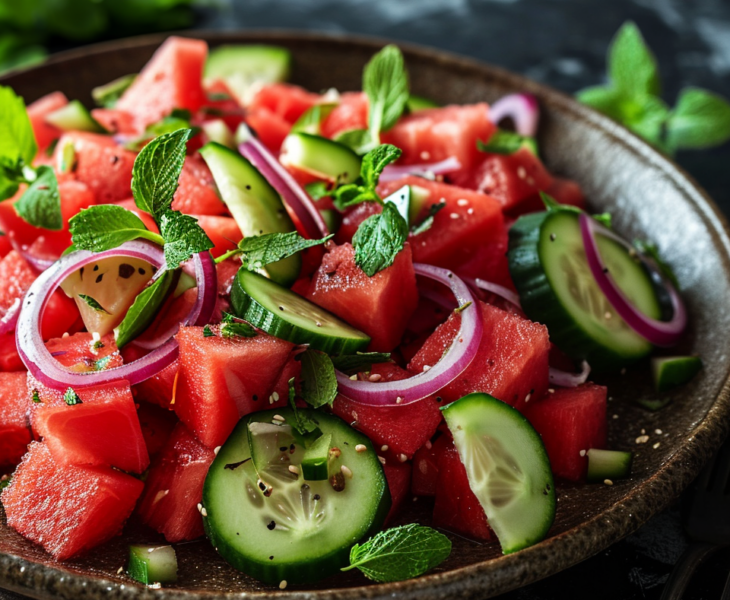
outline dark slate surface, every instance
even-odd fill
[[[659,59],[667,100],[673,102],[682,86],[702,86],[730,98],[730,0],[406,0],[217,0],[221,11],[203,10],[199,26],[223,29],[248,28],[287,28],[366,34],[441,48],[505,67],[569,93],[604,80],[606,51],[609,41],[624,20],[631,19],[637,23]],[[503,596],[502,600],[542,600],[571,598],[612,599],[657,599],[672,567],[688,543],[681,527],[680,505],[656,517],[635,534],[602,553],[556,576]],[[730,216],[730,145],[712,151],[680,153],[678,160],[713,197],[726,214]],[[730,551],[722,551],[709,561],[696,576],[687,595],[688,600],[719,598],[730,561]],[[0,591],[0,600],[19,600],[20,596]]]

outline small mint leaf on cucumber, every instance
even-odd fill
[[[114,108],[118,100],[123,94],[133,83],[137,76],[136,74],[129,74],[121,77],[103,85],[93,88],[91,93],[92,97],[98,106],[105,108]]]
[[[338,393],[338,386],[333,362],[327,354],[308,348],[300,357],[302,367],[301,380],[301,395],[305,402],[314,408],[319,408],[326,405],[332,405]]]
[[[354,205],[365,202],[374,202],[383,203],[376,190],[381,173],[386,166],[395,161],[401,156],[402,152],[399,148],[389,144],[383,144],[368,152],[362,159],[359,179],[355,182],[338,186],[331,194],[336,207],[341,210]]]
[[[165,240],[159,235],[149,231],[140,218],[132,212],[120,206],[109,204],[93,206],[82,210],[69,220],[69,226],[73,244],[76,250],[88,250],[94,252],[102,252],[117,247],[126,242],[141,238],[149,240],[163,246]]]
[[[180,263],[187,261],[193,255],[210,249],[215,246],[195,218],[177,211],[167,210],[159,216],[160,230],[164,243],[164,254],[168,270],[178,268]]]
[[[336,356],[331,357],[332,363],[337,370],[349,375],[371,370],[373,365],[389,362],[391,357],[390,353],[366,352],[357,352],[357,354]]]
[[[310,183],[309,183],[304,186],[306,192],[312,199],[316,201],[329,196],[332,194],[332,190],[326,181],[315,181]]]
[[[370,277],[392,265],[398,253],[403,249],[409,233],[407,223],[393,203],[385,203],[382,213],[371,216],[360,225],[353,238],[353,246],[355,250],[355,263]]]
[[[227,338],[243,337],[248,338],[256,337],[258,335],[255,329],[249,323],[234,321],[223,323],[220,330],[222,337]],[[205,331],[204,332],[204,337],[211,337]]]
[[[296,393],[295,378],[292,377],[288,382],[288,386],[289,390],[288,395],[288,403],[293,412],[294,416],[293,422],[288,422],[299,435],[304,436],[317,432],[319,429],[318,425],[314,421],[301,411],[298,408],[296,404]]]
[[[334,138],[335,141],[348,147],[354,152],[359,155],[364,155],[378,145],[372,136],[369,130],[365,129],[352,129],[337,134]]]
[[[379,582],[389,582],[400,581],[420,576],[443,562],[451,553],[452,545],[448,537],[431,528],[414,523],[382,531],[366,542],[352,547],[350,554],[350,565],[340,570],[345,571],[357,568],[369,579]]]
[[[220,262],[235,255],[240,254],[242,258],[243,268],[254,271],[259,270],[270,264],[287,258],[305,249],[326,243],[333,237],[333,234],[317,240],[305,239],[296,232],[287,233],[271,233],[243,238],[236,249],[225,254],[218,258],[216,262]]]

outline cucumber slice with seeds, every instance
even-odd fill
[[[129,558],[127,571],[130,577],[144,584],[149,585],[155,583],[169,583],[177,581],[177,560],[174,548],[168,545],[164,546],[131,545],[129,549]]]
[[[283,451],[271,462],[275,467],[263,467],[260,473],[254,468],[249,443],[249,425],[256,423],[271,424],[275,415],[284,417],[283,427],[294,418],[293,410],[287,408],[257,412],[242,419],[218,453],[208,472],[203,490],[204,524],[207,536],[223,558],[236,568],[269,584],[277,584],[284,579],[289,583],[312,583],[332,574],[349,563],[349,551],[352,545],[376,532],[382,525],[392,503],[382,467],[370,441],[336,416],[308,409],[299,410],[319,424],[324,436],[331,436],[333,445],[341,449],[334,465],[339,476],[334,484],[328,480],[305,482],[301,473],[292,472],[287,466],[300,466],[301,449]],[[259,485],[259,474],[271,483],[265,494]],[[345,477],[340,470],[344,465],[353,477]],[[364,444],[368,450],[359,453],[355,447]]]
[[[487,394],[472,393],[441,409],[467,473],[470,486],[485,511],[489,523],[499,539],[504,554],[511,553],[543,540],[554,520],[556,505],[554,485],[549,460],[540,436],[521,413],[505,403]]]
[[[286,166],[292,166],[309,173],[319,178],[340,184],[352,183],[360,176],[361,158],[347,146],[326,138],[302,132],[295,132],[288,135],[282,144],[280,159],[281,163]]]
[[[308,344],[313,348],[329,354],[353,354],[366,348],[371,340],[368,336],[317,305],[261,275],[241,268],[234,279],[231,291],[231,301],[234,314],[240,318],[276,337],[298,344]]]
[[[603,482],[607,479],[612,481],[618,479],[630,477],[633,458],[633,452],[596,449],[589,449],[587,452],[588,461],[587,482]]]
[[[658,357],[652,358],[651,365],[654,384],[656,391],[663,392],[670,390],[685,384],[695,377],[702,368],[702,360],[696,356],[675,356],[673,357]]]

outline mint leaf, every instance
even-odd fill
[[[115,204],[93,206],[82,210],[69,220],[69,227],[75,249],[96,252],[100,252],[115,248],[126,242],[139,238],[144,238],[161,245],[165,242],[159,235],[147,230],[141,219],[131,211]]]
[[[430,205],[428,213],[420,223],[411,228],[411,233],[414,235],[418,235],[428,230],[432,227],[435,220],[435,215],[441,210],[446,207],[446,202],[439,202]]]
[[[330,358],[335,369],[349,375],[372,370],[372,365],[390,362],[390,353],[367,352],[367,353],[359,352],[353,355],[343,355]]]
[[[305,239],[296,232],[288,233],[272,233],[244,238],[239,242],[237,250],[223,256],[229,256],[235,253],[242,253],[243,268],[254,271],[261,269],[267,265],[284,259],[305,249],[325,243],[334,236],[330,235],[318,240]]]
[[[514,132],[498,129],[492,135],[486,143],[477,139],[477,147],[480,151],[488,153],[504,155],[510,155],[515,153],[526,144],[534,144],[534,138],[523,136]]]
[[[389,582],[405,580],[422,575],[442,562],[450,555],[452,544],[446,536],[431,528],[415,524],[409,524],[382,531],[363,544],[355,544],[350,551],[350,565],[340,570],[345,571],[357,568],[368,578],[380,582]]]
[[[175,279],[175,272],[171,270],[166,270],[150,285],[143,290],[135,299],[121,323],[115,329],[116,346],[120,349],[148,328],[154,319],[167,296]]]
[[[328,355],[312,349],[308,349],[299,357],[302,365],[301,382],[301,395],[305,402],[314,408],[332,404],[338,393],[338,386],[333,362]]]
[[[82,404],[81,400],[77,393],[73,389],[69,387],[64,394],[63,398],[65,402],[68,406],[72,406]]]
[[[171,114],[154,123],[150,124],[140,136],[126,143],[125,148],[132,151],[139,151],[150,139],[180,130],[185,129],[190,129],[190,136],[195,135],[199,130],[195,127],[191,127],[191,115],[188,110],[180,109],[174,109]]]
[[[94,298],[88,295],[82,294],[78,294],[78,297],[84,301],[90,308],[97,312],[102,312],[106,314],[109,314]]]
[[[288,382],[289,391],[288,396],[288,403],[294,414],[294,422],[289,422],[293,429],[302,436],[318,431],[319,428],[317,423],[302,413],[300,411],[296,404],[296,396],[295,379],[293,376]]]
[[[136,78],[137,74],[129,74],[121,77],[101,86],[93,88],[91,94],[95,102],[100,106],[106,108],[114,108],[117,102],[124,92],[129,88]]]
[[[603,212],[605,213],[596,214],[592,215],[593,219],[600,223],[605,227],[609,229],[612,227],[612,214],[609,212]]]
[[[379,178],[382,172],[387,165],[396,161],[402,154],[402,150],[390,144],[382,144],[365,155],[362,160],[361,165],[361,177],[365,186],[374,189],[378,184]]]
[[[646,44],[637,26],[633,22],[629,21],[623,25],[614,38],[609,49],[608,62],[609,77],[614,87],[621,93],[628,96],[647,95],[660,95],[661,87],[656,59]]]
[[[367,95],[369,103],[369,131],[373,140],[377,142],[381,131],[386,131],[394,125],[404,112],[409,96],[409,85],[402,54],[399,48],[393,45],[388,45],[378,52],[367,64],[363,73],[363,90]]]
[[[32,128],[23,99],[15,94],[10,87],[0,86],[0,163],[3,167],[21,165],[30,166],[37,152],[37,146]]]
[[[37,389],[33,389],[32,394],[32,402],[35,403],[42,403],[39,393]]]
[[[214,245],[195,218],[176,211],[168,210],[161,215],[160,222],[160,230],[164,243],[164,255],[168,269],[175,269],[183,262],[187,261],[192,255],[211,249]]]
[[[56,176],[51,167],[43,165],[37,169],[35,178],[14,206],[18,214],[31,225],[51,230],[61,230],[63,226],[63,221],[60,198]]]
[[[321,181],[315,181],[304,185],[305,190],[314,201],[319,200],[323,198],[331,195],[332,191],[329,186],[327,182]]]
[[[595,86],[581,90],[576,94],[576,98],[582,103],[587,105],[617,121],[622,122],[624,111],[624,102],[628,102],[619,90],[609,86]]]
[[[382,213],[370,217],[361,224],[355,234],[352,243],[355,250],[355,263],[370,277],[392,265],[398,253],[403,249],[409,233],[407,224],[393,203],[386,203]]]
[[[234,321],[232,320],[225,323],[221,326],[220,332],[222,337],[228,338],[241,337],[250,338],[255,337],[258,335],[256,330],[248,323],[240,321]],[[211,337],[206,334],[204,330],[204,337]]]
[[[676,107],[672,110],[667,123],[667,144],[671,149],[690,148],[706,148],[722,144],[730,139],[730,103],[723,98],[706,90],[695,88],[685,88],[680,94]]]
[[[184,163],[186,152],[186,143],[192,133],[190,129],[180,129],[171,133],[167,133],[156,138],[146,145],[137,156],[133,166],[132,191],[136,205],[141,209],[151,214],[158,221],[172,203],[174,194],[178,186],[178,180]]]
[[[341,132],[335,136],[334,141],[349,147],[354,152],[359,155],[363,155],[375,148],[378,144],[379,136],[374,139],[369,130],[361,129],[354,129]]]

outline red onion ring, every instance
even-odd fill
[[[421,372],[406,380],[386,382],[354,381],[342,372],[336,372],[340,393],[349,399],[369,405],[389,406],[404,405],[420,400],[434,394],[457,378],[470,364],[475,357],[481,341],[483,326],[476,300],[468,286],[449,270],[425,264],[413,264],[416,274],[442,283],[450,287],[460,307],[472,303],[461,311],[461,325],[454,342],[443,357],[427,371]]]
[[[597,232],[621,244],[629,250],[634,250],[626,241],[601,225],[585,213],[580,213],[579,220],[581,234],[589,267],[599,287],[618,314],[631,328],[655,346],[671,346],[679,340],[687,324],[687,313],[681,297],[673,285],[655,269],[656,273],[660,276],[670,298],[673,312],[671,321],[661,321],[648,317],[634,307],[625,295],[615,283],[611,275],[607,271],[600,255],[595,237]],[[645,258],[644,263],[651,265]]]
[[[285,203],[298,219],[302,226],[304,235],[311,239],[319,239],[329,234],[328,229],[319,211],[306,193],[290,174],[244,124],[239,127],[238,136],[242,135],[244,131],[248,131],[248,139],[239,144],[238,148],[240,153],[253,164],[253,165],[282,197]]]
[[[425,176],[430,173],[436,175],[444,174],[461,169],[461,163],[456,157],[452,156],[441,161],[432,163],[423,163],[407,165],[387,165],[381,173],[379,180],[382,183],[394,181],[410,175]]]
[[[581,373],[572,373],[552,367],[549,368],[549,380],[551,384],[563,387],[576,387],[586,382],[591,370],[591,368],[587,361],[581,361]]]
[[[165,262],[162,248],[149,242],[136,240],[104,252],[77,251],[62,257],[36,279],[25,296],[16,331],[16,341],[21,359],[32,375],[46,386],[59,389],[78,388],[100,385],[124,379],[131,385],[139,383],[157,374],[177,358],[178,350],[177,341],[172,337],[162,345],[145,356],[131,363],[107,370],[82,373],[69,370],[54,359],[44,344],[40,331],[40,322],[51,295],[70,274],[81,267],[104,258],[123,256],[145,260],[160,270],[164,268]],[[205,252],[194,256],[198,295],[195,305],[183,324],[207,322],[215,305],[217,286],[215,265],[209,253]]]
[[[519,295],[515,292],[501,285],[478,278],[473,280],[475,287],[496,295],[511,303],[521,310],[521,305]]]
[[[537,100],[533,95],[525,93],[518,93],[505,96],[491,105],[489,112],[489,120],[496,124],[506,117],[510,117],[514,123],[516,132],[523,136],[534,137],[537,132],[539,118],[540,114],[539,107]]]
[[[0,336],[15,330],[20,312],[21,302],[19,298],[16,298],[15,300],[0,319]]]

